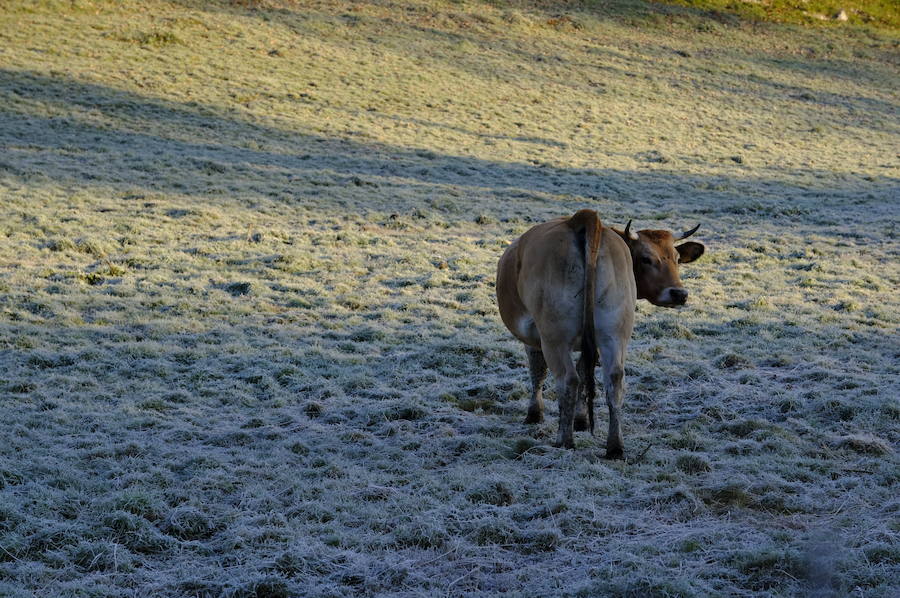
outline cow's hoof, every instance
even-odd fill
[[[543,412],[536,410],[529,410],[526,418],[524,421],[525,424],[535,424],[543,422]]]
[[[574,430],[577,432],[586,431],[589,427],[588,422],[588,418],[585,416],[576,416],[574,419]]]
[[[569,439],[565,441],[556,440],[553,444],[554,448],[575,449],[574,439]]]
[[[620,447],[608,449],[605,455],[605,459],[610,460],[624,460],[624,450]]]

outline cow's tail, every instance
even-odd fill
[[[569,220],[569,224],[582,242],[585,268],[584,273],[583,302],[583,321],[581,337],[581,360],[582,370],[580,374],[584,385],[587,402],[590,430],[594,434],[594,400],[596,396],[596,388],[594,374],[597,356],[594,316],[594,306],[596,290],[596,273],[602,229],[600,218],[594,210],[584,209],[579,211]]]

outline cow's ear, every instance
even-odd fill
[[[703,255],[706,247],[702,244],[697,242],[691,242],[689,241],[677,246],[676,249],[679,254],[679,264],[689,263],[694,261]]]

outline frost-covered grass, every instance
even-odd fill
[[[709,19],[700,12],[637,2],[188,2],[6,2],[0,10],[0,514],[0,596],[350,596],[367,595],[896,596],[899,591],[900,390],[898,201],[900,197],[900,76],[895,33],[845,27],[813,30]],[[531,223],[593,206],[609,224],[684,229],[700,220],[708,254],[682,271],[693,301],[678,312],[641,304],[627,365],[626,463],[602,461],[603,436],[578,435],[576,451],[554,450],[555,402],[542,426],[524,426],[529,381],[523,351],[501,325],[493,299],[494,266],[505,244]]]

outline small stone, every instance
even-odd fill
[[[842,9],[834,15],[833,19],[839,21],[846,21],[848,20],[848,16],[845,10],[843,9]]]

